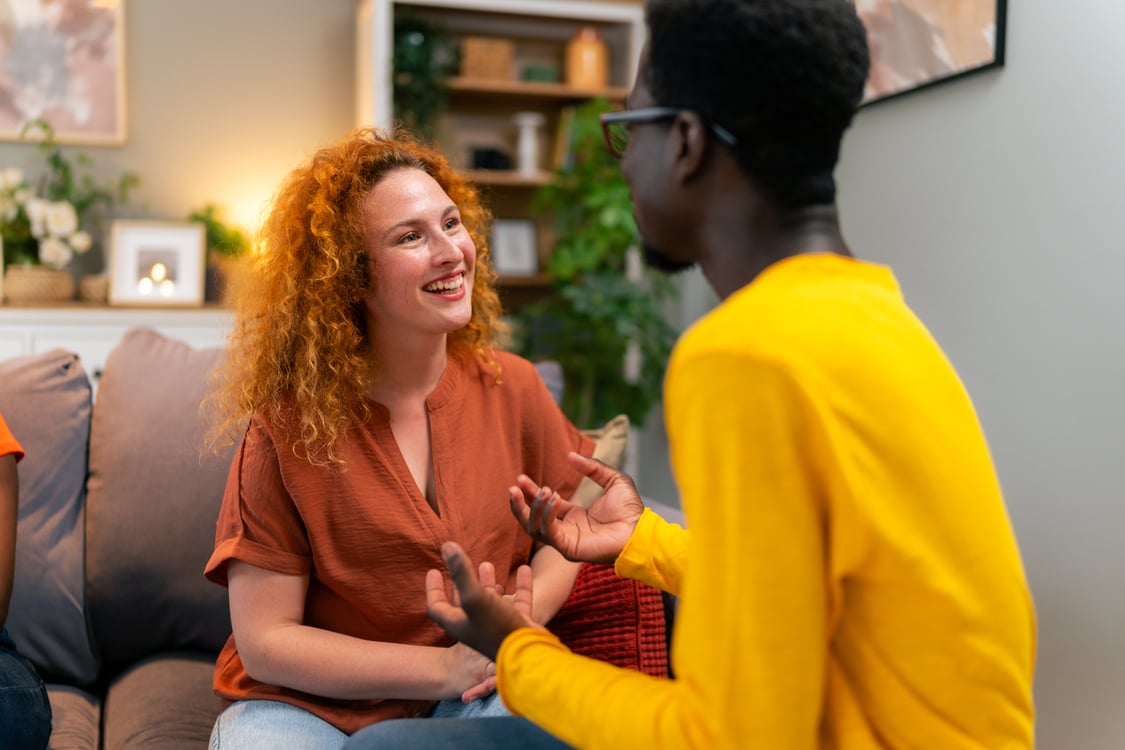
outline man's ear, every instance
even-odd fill
[[[679,182],[686,182],[698,173],[702,168],[707,146],[707,138],[706,125],[697,113],[685,109],[678,114],[673,124],[672,144],[675,149],[675,158],[674,175]]]

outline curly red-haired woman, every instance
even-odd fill
[[[428,569],[441,566],[440,543],[453,538],[496,566],[484,574],[511,591],[518,568],[529,563],[535,577],[535,619],[544,623],[563,605],[577,570],[550,547],[538,547],[523,533],[508,508],[507,488],[520,472],[542,477],[567,495],[581,478],[564,459],[570,449],[589,455],[594,445],[563,416],[530,363],[494,347],[502,324],[486,237],[490,217],[474,189],[435,151],[406,134],[363,129],[320,151],[283,181],[235,296],[236,320],[215,401],[222,416],[215,436],[242,439],[232,464],[206,576],[229,589],[233,633],[217,662],[214,687],[226,704],[211,739],[223,747],[338,747],[351,732],[379,720],[407,716],[488,715],[505,711],[494,694],[494,667],[486,658],[451,639],[428,619],[420,585]]]

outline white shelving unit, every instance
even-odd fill
[[[618,31],[618,41],[611,43],[610,85],[625,88],[632,86],[637,60],[645,38],[643,11],[642,6],[611,3],[597,3],[586,0],[357,0],[357,40],[356,125],[374,125],[384,129],[392,123],[392,84],[393,25],[396,11],[410,9],[447,19],[451,29],[484,35],[518,37],[542,35],[544,27],[552,27],[568,37],[577,26],[591,24]]]

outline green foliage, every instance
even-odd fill
[[[133,172],[126,172],[114,183],[107,185],[97,184],[90,174],[79,171],[91,169],[93,163],[89,156],[83,152],[75,153],[71,162],[56,141],[53,127],[44,119],[40,118],[26,123],[20,133],[21,140],[36,128],[42,132],[42,138],[37,147],[48,167],[38,191],[44,198],[54,201],[66,201],[72,204],[80,217],[87,217],[91,211],[109,214],[116,204],[127,203],[129,192],[139,184],[139,176]]]
[[[674,291],[666,278],[646,272],[641,282],[626,277],[627,254],[640,244],[629,193],[618,162],[604,149],[598,115],[609,108],[606,100],[595,100],[576,110],[572,133],[573,163],[558,171],[554,182],[540,189],[534,200],[535,211],[551,215],[557,238],[546,273],[552,286],[550,294],[517,313],[515,350],[532,359],[552,358],[560,362],[566,379],[563,408],[574,423],[583,426],[598,424],[623,411],[639,427],[660,398],[664,371],[676,334],[663,317],[663,303]],[[630,341],[639,348],[642,363],[635,383],[625,377],[624,365]]]
[[[439,24],[407,14],[396,19],[394,26],[393,75],[394,118],[422,139],[433,141],[438,116],[448,105],[448,88],[446,79],[458,71],[460,62],[456,40]]]
[[[205,228],[206,245],[209,250],[214,250],[225,256],[232,257],[238,256],[249,248],[249,242],[242,231],[227,224],[218,206],[212,203],[208,203],[189,214],[188,220],[202,223]]]

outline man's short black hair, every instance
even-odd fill
[[[861,101],[870,63],[864,28],[849,0],[648,0],[645,11],[649,29],[648,58],[644,81],[658,105],[689,109],[732,132],[739,141],[734,150],[743,171],[782,207],[791,208],[835,201],[834,173],[843,134]]]

